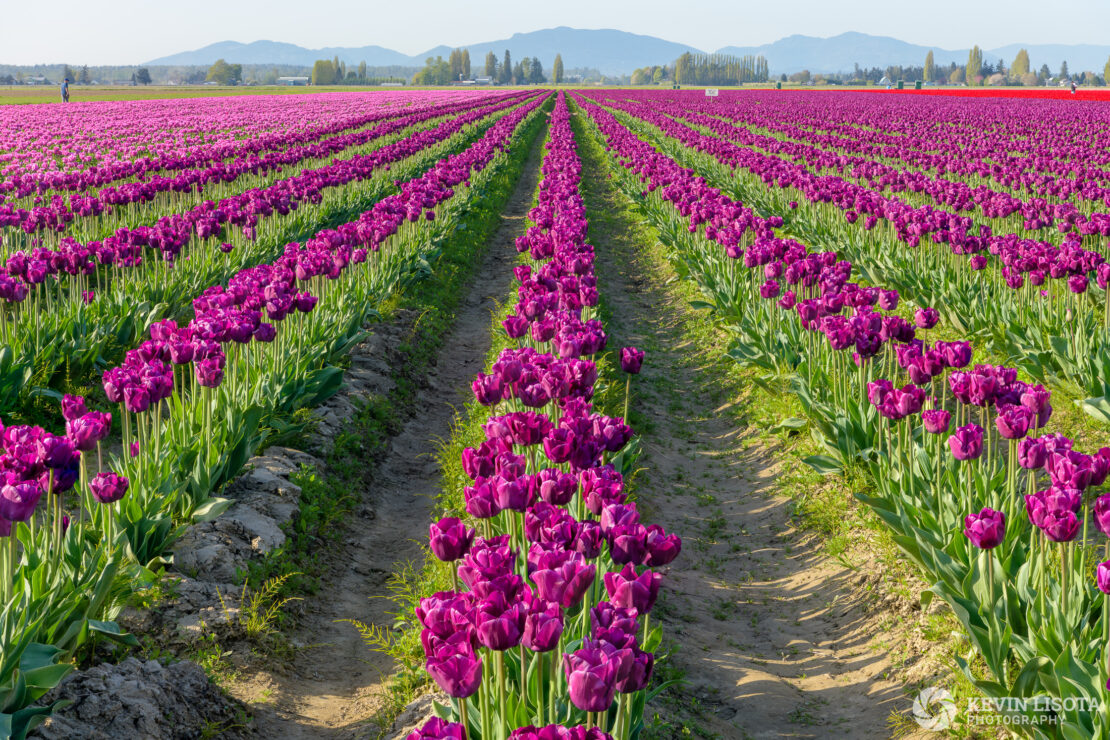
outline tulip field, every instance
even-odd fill
[[[730,339],[729,355],[765,387],[795,398],[821,451],[804,459],[818,473],[869,481],[855,498],[875,513],[928,585],[920,600],[946,603],[970,646],[952,668],[986,698],[1049,696],[1060,701],[1050,724],[1018,724],[1030,738],[1110,738],[1110,491],[1110,311],[1110,113],[1098,101],[834,92],[615,90],[467,90],[345,93],[19,106],[0,108],[0,600],[0,734],[21,738],[64,704],[43,698],[106,642],[137,651],[140,641],[115,623],[128,598],[152,585],[190,524],[216,519],[233,504],[223,491],[276,429],[337,393],[344,362],[382,306],[435,272],[442,242],[462,228],[495,177],[541,140],[538,188],[520,237],[509,312],[492,339],[500,351],[466,391],[483,419],[483,442],[463,449],[456,502],[416,530],[447,590],[417,594],[414,618],[426,681],[442,699],[409,738],[632,740],[647,735],[652,702],[670,683],[656,675],[668,636],[652,614],[669,570],[693,567],[678,535],[637,508],[656,493],[629,485],[646,450],[629,420],[644,351],[610,346],[600,280],[583,183],[582,136],[595,140],[611,182],[654,230],[677,274],[699,288],[713,320]]]

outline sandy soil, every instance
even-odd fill
[[[394,669],[387,656],[370,652],[352,625],[338,620],[354,619],[387,627],[393,622],[387,613],[395,608],[385,586],[391,574],[409,564],[418,565],[422,557],[418,540],[426,532],[440,481],[440,470],[433,457],[439,444],[450,436],[452,420],[470,395],[470,381],[482,368],[489,349],[491,318],[497,302],[509,294],[516,257],[512,241],[522,233],[537,181],[541,148],[535,146],[467,296],[460,307],[455,324],[421,398],[420,407],[393,441],[386,457],[375,472],[373,484],[362,493],[362,511],[373,512],[353,525],[340,552],[329,554],[330,573],[323,578],[324,588],[311,598],[308,609],[288,640],[299,648],[291,664],[278,670],[267,659],[241,669],[230,691],[236,697],[253,705],[257,730],[262,737],[290,739],[374,736],[373,721],[385,705],[383,681]]]
[[[744,389],[726,388],[716,401],[705,369],[715,359],[687,341],[682,326],[690,306],[674,291],[673,273],[649,245],[640,243],[631,224],[620,215],[624,202],[602,173],[588,165],[585,172],[592,240],[597,248],[601,291],[611,309],[610,340],[647,351],[643,372],[636,380],[635,418],[646,419],[638,494],[646,519],[684,537],[684,552],[671,568],[657,612],[671,647],[671,671],[685,674],[686,684],[649,705],[647,723],[653,737],[678,736],[682,724],[702,737],[743,738],[890,737],[890,713],[909,710],[902,683],[888,677],[892,667],[879,631],[886,620],[861,591],[859,574],[828,558],[815,538],[795,530],[790,523],[789,500],[771,492],[781,461],[729,412]]]

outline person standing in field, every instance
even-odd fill
[[[62,103],[69,103],[69,81],[68,76],[66,79],[65,77],[61,86],[61,91]]]

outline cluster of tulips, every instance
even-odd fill
[[[368,178],[373,172],[442,141],[469,125],[522,100],[518,94],[490,102],[485,100],[460,104],[442,105],[394,117],[366,131],[350,135],[342,149],[389,135],[430,119],[446,118],[443,123],[431,129],[420,131],[366,154],[350,157],[279,180],[263,188],[253,188],[212,203],[210,199],[185,212],[161,217],[153,226],[121,227],[105,238],[83,244],[71,239],[62,239],[57,248],[36,247],[28,253],[18,249],[8,255],[0,269],[7,277],[0,295],[13,304],[26,297],[28,285],[36,286],[51,278],[61,281],[68,275],[90,275],[100,266],[131,267],[142,263],[145,249],[155,250],[158,259],[172,264],[194,236],[197,240],[219,239],[229,227],[239,227],[248,239],[253,237],[261,221],[274,214],[286,215],[304,203],[319,203],[325,190]],[[30,234],[41,228],[12,211],[6,218],[0,209],[0,227],[14,225]],[[116,197],[116,191],[100,192],[96,206],[98,214],[108,205],[127,201],[127,195]],[[126,187],[141,202],[147,198],[139,192],[154,186],[149,183],[137,183]],[[52,216],[62,224],[73,217],[65,212]],[[187,180],[181,182],[183,190],[192,187]]]
[[[938,306],[946,323],[963,332],[983,336],[995,351],[1023,358],[1022,368],[1041,381],[1063,376],[1090,395],[1082,409],[1103,423],[1110,423],[1110,384],[1102,370],[1110,360],[1110,302],[1106,288],[1110,273],[1102,252],[1104,222],[1062,214],[1059,243],[1028,230],[1023,223],[997,219],[988,224],[927,205],[915,205],[837,175],[812,172],[806,164],[744,145],[755,134],[729,117],[758,117],[764,107],[759,95],[714,108],[682,95],[663,96],[634,93],[590,93],[589,100],[602,102],[636,130],[653,139],[683,165],[690,166],[724,191],[753,204],[764,215],[778,214],[793,235],[851,257],[870,281],[887,284],[918,304]]]
[[[914,190],[916,182],[927,188],[931,181],[917,179],[919,173],[935,173],[976,188],[976,199],[991,200],[999,191],[977,189],[987,182],[1050,200],[1048,205],[1064,207],[1052,213],[1059,220],[1075,208],[1067,201],[1108,204],[1110,178],[1100,147],[1108,141],[1102,110],[1096,105],[1026,100],[963,100],[950,96],[937,100],[873,100],[852,94],[834,94],[803,98],[795,96],[758,96],[760,108],[739,105],[726,113],[730,120],[783,138],[815,144],[824,150],[862,155],[860,160],[851,160],[853,168],[879,165],[880,178],[890,177],[894,189]],[[882,166],[887,162],[901,164],[901,169],[891,171]],[[736,96],[728,102],[746,103],[751,100]]]
[[[840,175],[820,174],[822,155],[829,156],[837,169],[851,166],[844,156],[837,157],[804,144],[782,143],[772,137],[760,136],[722,119],[720,112],[708,115],[685,103],[662,103],[655,101],[649,106],[637,103],[637,93],[631,93],[618,99],[615,107],[648,121],[690,148],[708,153],[735,169],[747,171],[764,183],[798,192],[810,202],[835,205],[850,223],[860,220],[864,228],[870,230],[881,221],[890,224],[897,238],[911,248],[927,241],[948,245],[954,254],[974,255],[986,259],[985,254],[998,254],[1015,248],[1013,234],[995,234],[989,225],[978,225],[973,219],[927,205],[914,206],[897,197],[884,195],[882,189],[858,184]],[[1095,252],[1090,257],[1095,263],[1070,259],[1070,253],[1082,249],[1083,236],[1099,239],[1091,243],[1098,247],[1110,233],[1110,215],[1094,214],[1080,222],[1081,214],[1072,212],[1063,217],[1060,230],[1072,238],[1065,241],[1066,253],[1062,259],[1052,260],[1061,250],[1047,241],[1035,242],[1039,259],[1052,262],[1046,267],[1034,264],[1032,269],[1042,271],[1041,277],[1065,278],[1090,272],[1105,259]],[[1049,214],[1030,214],[1024,220],[1053,222]],[[710,134],[686,125],[675,118],[695,123]],[[756,148],[759,144],[770,153],[763,153]],[[1032,239],[1017,239],[1023,246]]]
[[[519,94],[489,96],[457,104],[453,98],[380,123],[369,130],[383,134],[362,148],[366,153],[335,159],[330,165],[302,171],[214,202],[208,200],[182,213],[148,219],[154,225],[122,227],[108,237],[83,244],[65,235],[55,250],[40,247],[8,254],[0,279],[0,341],[12,349],[12,360],[0,363],[0,411],[9,411],[26,398],[33,370],[46,385],[63,366],[71,374],[89,373],[103,360],[115,361],[120,344],[131,344],[153,322],[164,318],[187,319],[187,307],[179,299],[213,284],[224,282],[238,271],[276,258],[288,241],[302,239],[327,223],[344,222],[396,189],[396,183],[418,175],[444,155],[478,138],[487,127],[524,101]]]
[[[452,99],[459,102],[485,95],[474,91],[424,92],[397,91],[362,94],[312,94],[284,100],[281,96],[258,96],[106,102],[84,105],[76,103],[64,112],[51,105],[32,105],[0,114],[6,142],[0,157],[0,195],[10,200],[48,194],[52,191],[81,192],[124,180],[141,179],[154,174],[204,168],[220,162],[284,149],[371,124],[392,108],[415,108]],[[58,141],[67,142],[64,151],[59,150]]]
[[[741,204],[729,202],[711,188],[703,199],[699,188],[678,189],[690,174],[635,136],[610,113],[582,97],[578,98],[610,151],[617,183],[640,204],[735,333],[732,357],[786,377],[828,453],[805,460],[820,472],[862,468],[876,483],[875,495],[857,493],[891,528],[899,545],[935,582],[923,598],[937,595],[949,602],[983,664],[977,668],[961,657],[956,660],[969,679],[990,698],[1048,696],[1067,700],[1044,729],[1023,723],[1034,736],[1107,737],[1107,657],[1110,605],[1110,560],[1091,569],[1089,527],[1110,532],[1110,495],[1100,492],[1110,469],[1110,447],[1083,454],[1066,435],[1046,431],[1052,417],[1051,393],[1041,385],[1021,381],[1015,368],[972,363],[971,342],[926,341],[940,317],[934,308],[917,308],[911,320],[875,310],[897,311],[899,292],[849,283],[852,265],[829,253],[810,253],[803,244],[766,233],[778,225],[770,218],[753,230]],[[747,234],[738,246],[728,233],[736,228]]]
[[[480,373],[472,385],[477,402],[491,410],[482,444],[463,452],[463,469],[472,482],[464,490],[466,520],[447,516],[430,526],[430,551],[449,566],[454,589],[422,599],[417,611],[428,673],[453,701],[447,717],[433,719],[410,735],[410,740],[440,738],[627,739],[638,734],[660,634],[648,625],[663,576],[657,571],[678,556],[682,542],[656,525],[644,526],[635,504],[627,501],[622,471],[631,431],[623,419],[597,413],[591,405],[599,370],[591,357],[605,348],[607,338],[596,316],[597,295],[593,248],[586,243],[587,223],[579,189],[581,169],[565,97],[560,94],[551,118],[537,205],[528,215],[532,225],[516,244],[530,258],[514,270],[520,283],[515,311],[502,324],[515,346],[502,351],[488,374]],[[627,347],[620,353],[623,372],[639,373],[644,353]]]
[[[193,211],[182,214],[202,239],[212,224],[197,224],[207,210],[216,210],[220,223],[251,226],[249,216],[265,212],[256,205],[285,196],[287,200],[312,200],[315,188],[346,183],[362,168],[381,166],[383,155],[376,151],[372,160],[358,155],[275,182],[284,190],[263,187],[272,175],[305,161],[326,159],[427,121],[442,118],[455,119],[458,115],[507,99],[520,99],[520,93],[459,101],[432,98],[423,105],[385,109],[355,131],[264,153],[261,157],[251,153],[229,161],[219,160],[202,169],[184,169],[169,175],[149,175],[145,179],[102,186],[96,191],[36,198],[30,209],[11,204],[0,204],[0,229],[16,226],[16,232],[8,234],[7,251],[48,241],[55,242],[76,223],[91,237],[113,232],[117,223],[124,232],[115,237],[127,237],[122,226],[129,214],[140,213],[149,218],[149,208],[133,209],[114,219],[94,218],[112,214],[119,206],[154,204],[172,206],[175,194],[201,195],[208,184],[218,183],[222,190],[248,190],[256,206],[240,216],[243,198],[226,198],[213,205],[209,200]],[[154,230],[155,245],[161,240],[173,239]],[[159,227],[172,226],[170,216],[159,221]],[[455,130],[474,120],[465,118]],[[419,140],[411,140],[409,147],[422,145]],[[41,232],[42,238],[29,238]]]
[[[15,522],[2,559],[10,599],[1,613],[0,720],[11,724],[17,737],[53,707],[31,704],[62,679],[73,651],[93,632],[115,640],[135,641],[109,621],[119,610],[121,592],[141,587],[182,530],[181,522],[217,517],[231,502],[213,495],[265,441],[262,419],[282,419],[301,406],[316,404],[339,387],[343,371],[329,364],[364,337],[363,324],[385,298],[427,269],[439,242],[458,226],[474,198],[520,154],[522,138],[538,130],[540,109],[548,95],[536,94],[498,118],[469,148],[441,160],[348,224],[320,231],[304,243],[289,243],[275,262],[242,270],[225,285],[205,289],[192,300],[193,317],[189,322],[159,321],[150,326],[150,339],[127,353],[123,363],[104,372],[103,389],[113,413],[88,411],[79,398],[64,401],[67,435],[57,437],[33,428],[11,427],[3,433],[11,452],[0,455],[6,485],[0,486],[0,516],[28,517]],[[84,461],[96,449],[96,466]],[[120,436],[107,439],[114,426]]]

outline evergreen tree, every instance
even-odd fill
[[[496,56],[492,50],[487,53],[485,60],[484,75],[492,81],[497,81],[498,65]]]
[[[503,56],[500,73],[501,77],[500,80],[502,84],[509,84],[513,78],[514,69],[512,63],[510,52],[506,49]]]
[[[540,60],[538,57],[532,59],[528,72],[528,82],[531,84],[542,84],[546,82],[546,78],[543,72],[542,65]]]
[[[84,84],[86,85],[91,83],[91,77],[88,65],[84,65],[81,70],[78,76],[77,80],[78,84]]]
[[[358,78],[360,82],[365,82],[367,78],[367,65],[365,61],[361,61],[358,67]]]
[[[470,79],[471,75],[471,61],[469,52],[469,48],[462,51],[461,57],[462,75],[464,79]]]
[[[561,54],[557,54],[554,61],[552,71],[552,80],[557,85],[561,83],[564,75],[564,69],[563,62],[561,58]]]
[[[1068,66],[1066,60],[1064,60],[1061,65],[1059,76],[1061,79],[1065,80],[1069,79],[1069,73]]]

